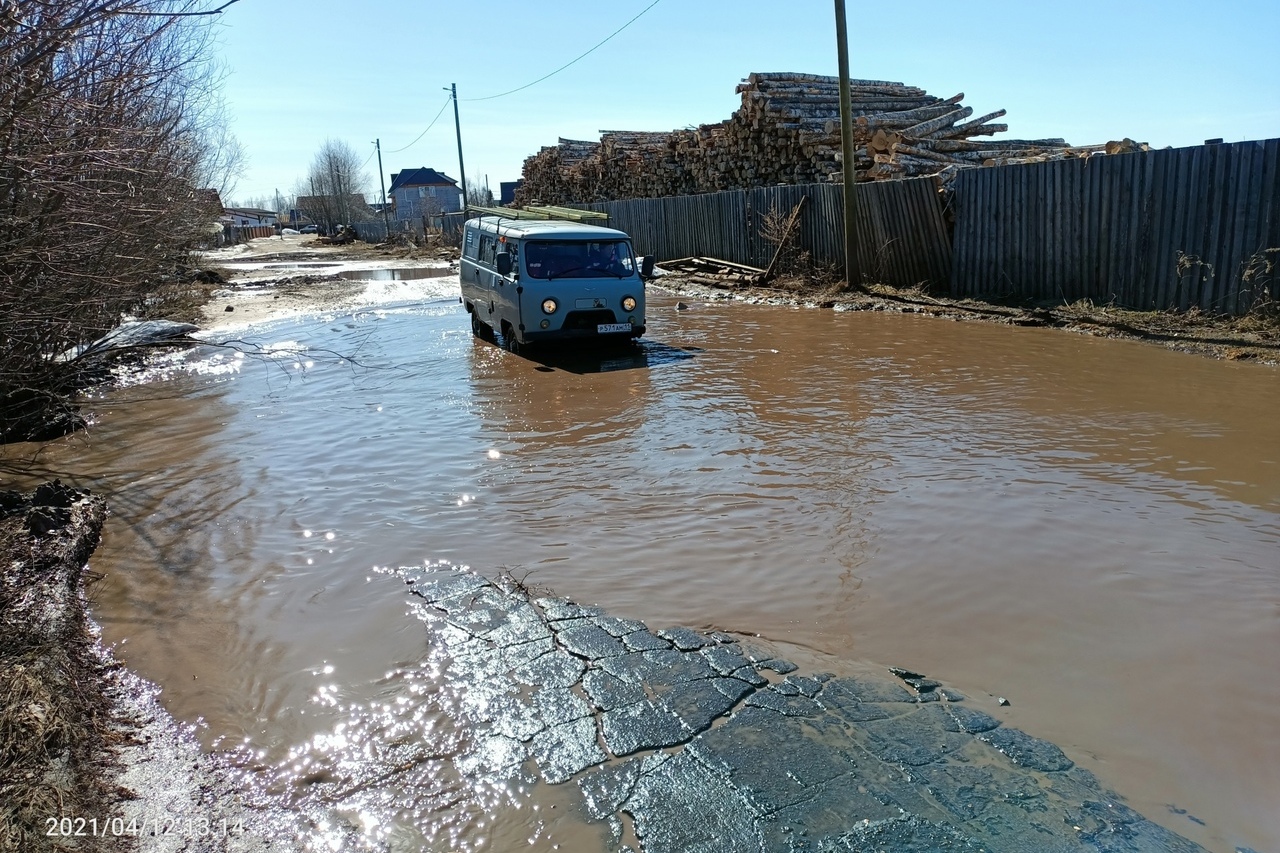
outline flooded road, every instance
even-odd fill
[[[236,332],[255,351],[213,350],[183,356],[146,381],[92,401],[92,430],[42,450],[35,468],[107,495],[113,514],[92,567],[108,577],[94,588],[95,615],[127,664],[163,687],[162,702],[213,748],[244,750],[286,795],[302,798],[320,755],[411,741],[456,754],[450,702],[394,567],[440,563],[511,575],[627,619],[755,635],[778,644],[801,666],[835,672],[869,663],[907,667],[945,681],[1002,721],[1055,743],[1148,817],[1217,851],[1280,849],[1280,680],[1280,371],[1061,333],[905,316],[697,302],[677,312],[674,297],[651,292],[649,330],[640,351],[529,361],[472,338],[451,277],[420,281],[428,299],[344,315],[298,318]],[[599,828],[582,825],[563,789],[469,791],[447,762],[424,762],[411,790],[373,794],[354,817],[402,849],[603,849]],[[361,771],[373,793],[380,756]],[[10,463],[33,447],[6,450]]]

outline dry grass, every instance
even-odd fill
[[[104,750],[114,737],[109,734],[107,701],[97,686],[101,675],[76,586],[86,553],[97,540],[93,520],[74,512],[71,528],[39,536],[28,532],[25,511],[0,518],[0,852],[9,853],[70,849],[72,840],[76,850],[105,849],[101,839],[56,839],[45,834],[49,818],[105,817],[100,805],[105,785],[102,769]]]
[[[504,565],[499,568],[498,575],[494,582],[498,587],[506,592],[520,595],[528,599],[552,595],[552,590],[548,587],[529,582],[529,578],[536,570],[530,569],[526,570],[519,566],[509,567]]]

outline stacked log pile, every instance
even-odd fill
[[[543,147],[539,153],[527,159],[524,165],[523,174],[526,185],[533,184],[539,189],[531,198],[553,203],[596,197],[593,181],[589,178],[600,147],[600,143],[559,138],[557,146]]]
[[[602,131],[600,143],[565,140],[525,160],[523,188],[516,195],[516,205],[532,202],[551,204],[691,194],[770,185],[842,180],[838,77],[787,73],[753,74],[737,86],[742,104],[727,121],[668,132]],[[962,105],[963,93],[944,99],[899,82],[851,80],[851,93],[856,176],[859,181],[931,175],[946,177],[959,168],[1058,159],[1111,152],[1104,146],[1072,147],[1062,139],[987,139],[1008,130],[1002,109],[973,118],[973,109]]]

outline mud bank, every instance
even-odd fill
[[[0,851],[225,851],[293,850],[296,840],[314,832],[304,817],[276,809],[235,778],[232,771],[201,751],[189,728],[176,723],[157,703],[158,689],[122,667],[101,642],[87,610],[95,576],[85,565],[98,543],[108,511],[103,500],[54,481],[26,494],[0,491],[0,727]]]
[[[1191,354],[1220,359],[1280,365],[1280,315],[1273,307],[1242,317],[1217,316],[1198,312],[1143,312],[1086,303],[1016,307],[975,300],[955,300],[931,296],[919,291],[873,286],[865,293],[845,293],[834,286],[799,277],[780,281],[777,287],[763,288],[755,287],[719,288],[693,282],[678,274],[667,274],[652,284],[684,298],[706,301],[732,299],[750,303],[844,311],[876,311],[915,314],[949,320],[1050,328],[1092,336],[1133,340]]]

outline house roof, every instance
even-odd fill
[[[431,168],[422,167],[420,168],[406,170],[392,174],[392,184],[387,192],[393,193],[400,187],[443,185],[457,187],[457,181]]]
[[[224,205],[216,188],[203,188],[194,190],[195,197],[201,205],[210,209],[220,211],[224,209]]]

